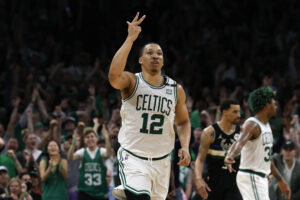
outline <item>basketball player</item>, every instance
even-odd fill
[[[175,134],[173,128],[174,121],[176,122],[178,133],[182,148],[179,151],[180,160],[179,165],[188,166],[190,162],[189,147],[190,137],[191,131],[187,108],[185,103],[186,99],[185,93],[182,87],[169,77],[161,75],[161,69],[164,63],[163,51],[159,45],[155,43],[148,43],[143,48],[139,60],[143,72],[134,74],[124,70],[128,55],[134,42],[141,31],[140,23],[145,19],[145,15],[139,19],[139,13],[137,13],[132,22],[127,22],[128,26],[128,35],[125,41],[115,55],[112,61],[109,72],[109,80],[112,86],[121,91],[122,99],[121,115],[122,119],[122,125],[118,137],[119,142],[121,146],[118,152],[118,157],[120,172],[121,185],[113,190],[113,194],[117,199],[142,200],[164,200],[168,192],[171,162],[170,164],[170,154],[174,146]]]
[[[235,162],[234,158],[241,153],[241,158],[239,170],[237,174],[237,179],[236,179],[238,187],[244,200],[269,200],[268,187],[268,181],[267,177],[271,172],[276,179],[277,179],[279,188],[285,196],[286,199],[290,199],[290,191],[289,187],[282,178],[276,167],[271,161],[273,141],[273,137],[271,128],[269,124],[269,119],[275,115],[277,107],[274,99],[276,94],[270,87],[262,87],[251,92],[249,99],[249,104],[250,108],[256,115],[247,119],[244,123],[240,138],[232,145],[225,159],[225,164],[230,172],[236,171],[231,167]]]
[[[199,152],[196,161],[195,169],[196,179],[196,187],[197,191],[203,199],[214,200],[242,200],[242,198],[236,184],[236,173],[229,173],[227,169],[224,165],[224,160],[226,153],[239,136],[240,130],[239,124],[240,114],[240,106],[238,102],[234,100],[224,100],[220,106],[220,110],[222,115],[221,120],[205,129],[201,136],[201,143],[199,147]],[[205,158],[207,163],[208,174],[206,182],[202,176]],[[239,159],[237,159],[234,168],[237,169],[239,164]]]

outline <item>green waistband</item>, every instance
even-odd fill
[[[259,172],[254,171],[249,169],[239,169],[239,171],[253,174],[257,175],[263,178],[266,178],[268,176],[266,174]]]
[[[150,160],[154,161],[161,160],[169,156],[171,154],[169,153],[161,157],[153,158],[148,158],[140,156],[137,155],[131,152],[130,151],[123,148],[125,151],[134,156],[141,159],[146,160]]]

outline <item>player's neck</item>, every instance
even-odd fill
[[[256,114],[255,117],[260,121],[265,124],[267,124],[268,123],[270,118],[268,117],[266,113],[262,112],[260,112]]]
[[[224,133],[229,134],[233,133],[234,129],[235,129],[235,125],[230,122],[227,120],[223,118],[218,122],[219,127],[221,128]]]
[[[147,73],[148,72],[142,72],[142,75],[145,81],[154,86],[160,86],[164,84],[164,80],[163,76],[159,73],[155,74],[155,75]]]

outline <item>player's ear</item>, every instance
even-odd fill
[[[142,57],[139,57],[139,64],[142,64],[143,62],[143,61]]]

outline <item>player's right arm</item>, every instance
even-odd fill
[[[196,189],[197,191],[203,199],[205,199],[209,196],[208,195],[207,191],[211,191],[207,184],[204,180],[202,176],[204,167],[204,162],[206,158],[210,145],[214,142],[215,138],[215,132],[212,126],[210,126],[206,128],[201,135],[201,142],[199,148],[199,150],[195,165],[196,185]]]
[[[254,122],[250,121],[249,121],[241,131],[241,135],[237,141],[233,143],[229,150],[224,162],[230,172],[234,172],[237,171],[233,169],[232,166],[235,162],[234,158],[240,153],[243,147],[246,143],[247,141],[255,139],[260,135],[260,128],[258,124]]]
[[[118,51],[115,54],[111,63],[108,76],[110,84],[116,89],[123,90],[130,87],[135,80],[135,76],[132,73],[124,71],[129,53],[132,47],[133,43],[137,38],[141,31],[141,27],[139,26],[145,18],[145,15],[139,19],[139,12],[135,17],[131,23],[127,21],[128,27],[128,35],[125,41]]]

